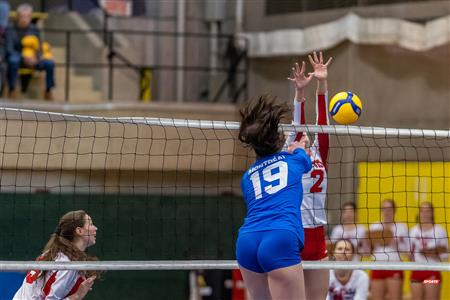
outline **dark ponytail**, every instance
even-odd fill
[[[290,110],[288,104],[278,102],[277,98],[266,94],[253,101],[249,102],[245,107],[240,110],[240,114],[242,119],[239,134],[239,140],[244,143],[251,146],[254,150],[258,157],[262,157],[273,154],[281,150],[285,141],[284,135],[278,131],[278,128],[281,120]]]

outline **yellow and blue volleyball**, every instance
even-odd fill
[[[341,92],[333,96],[329,104],[329,110],[330,114],[335,121],[340,124],[344,125],[348,125],[353,123],[357,121],[361,115],[362,109],[362,105],[361,101],[357,95],[351,92]]]

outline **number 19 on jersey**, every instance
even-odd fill
[[[255,199],[259,199],[262,198],[262,186],[264,186],[264,192],[270,194],[274,194],[282,189],[287,186],[288,178],[288,164],[283,161],[278,161],[266,167],[260,171],[254,172],[250,177],[255,195]],[[261,172],[262,174],[262,179],[261,176]]]

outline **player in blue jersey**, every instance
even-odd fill
[[[241,185],[243,195],[247,208],[247,212],[244,222],[239,231],[236,247],[236,255],[245,284],[249,291],[252,299],[305,299],[303,272],[300,259],[300,252],[304,244],[304,236],[300,213],[300,208],[302,196],[302,175],[311,169],[312,163],[308,153],[309,141],[306,135],[301,139],[289,145],[286,152],[281,151],[285,141],[284,135],[278,130],[280,121],[290,110],[286,103],[277,103],[276,98],[266,95],[250,103],[240,111],[242,119],[238,138],[244,143],[252,147],[257,156],[257,160],[245,173],[242,178]]]

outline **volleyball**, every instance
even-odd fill
[[[348,125],[353,123],[357,121],[361,114],[362,110],[362,106],[360,98],[356,94],[347,91],[338,93],[334,96],[332,98],[329,104],[329,111],[334,120],[338,123],[344,125]]]

